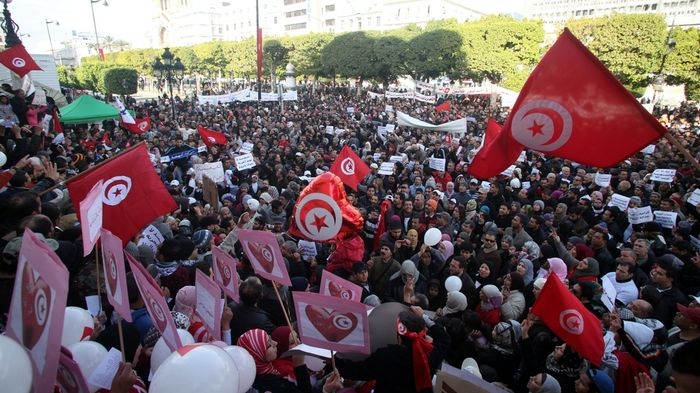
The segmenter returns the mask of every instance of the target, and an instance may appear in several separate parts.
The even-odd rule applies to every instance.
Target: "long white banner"
[[[228,103],[237,101],[242,102],[253,101],[257,101],[257,91],[248,89],[238,91],[229,93],[222,95],[213,95],[199,96],[198,98],[199,104],[203,104],[208,103],[214,105],[221,103]],[[261,95],[261,101],[268,102],[275,102],[279,101],[280,97],[278,93],[273,93],[263,92]],[[297,101],[298,97],[296,91],[287,91],[282,94],[282,101]]]
[[[414,118],[403,112],[397,111],[398,126],[403,126],[426,129],[434,131],[438,131],[456,133],[463,137],[467,130],[467,119],[465,118],[460,119],[438,125],[431,124],[421,120]]]

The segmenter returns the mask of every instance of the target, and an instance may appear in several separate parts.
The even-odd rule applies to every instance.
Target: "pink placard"
[[[102,210],[102,194],[103,182],[101,180],[96,183],[83,200],[79,202],[81,230],[82,234],[84,256],[89,255],[100,236],[100,231],[102,227],[102,221],[103,217]]]
[[[61,389],[62,393],[90,393],[86,380],[81,371],[78,365],[67,353],[71,353],[64,347],[61,348],[60,360],[56,377],[56,383]]]
[[[126,275],[124,257],[124,252],[122,246],[122,240],[115,236],[109,230],[101,229],[101,248],[103,268],[105,280],[106,293],[109,302],[119,314],[123,318],[128,322],[132,322],[131,312],[130,307],[126,282]]]
[[[57,255],[29,229],[25,229],[19,255],[17,272],[8,317],[6,334],[28,349],[32,363],[34,393],[52,392],[58,367],[64,316],[68,292],[69,274],[66,268]]]
[[[256,273],[260,276],[267,279],[284,285],[291,286],[291,281],[275,234],[269,231],[247,230],[240,229],[238,232],[238,237],[245,253],[250,261],[251,265]]]
[[[216,340],[221,340],[221,321],[223,305],[221,301],[221,290],[217,284],[200,270],[196,269],[196,304],[195,311],[210,334]]]
[[[303,343],[321,348],[344,352],[356,352],[370,354],[369,327],[367,309],[363,304],[349,300],[307,292],[294,292],[293,294],[298,322],[300,336]]]
[[[140,263],[127,253],[125,253],[130,266],[140,293],[145,304],[148,312],[154,324],[161,334],[165,342],[172,351],[179,349],[182,345],[180,339],[175,323],[164,299],[162,292],[155,281]]]
[[[357,302],[361,302],[362,290],[360,286],[342,278],[334,274],[327,270],[323,270],[320,285],[320,294]]]
[[[217,246],[212,246],[212,253],[213,259],[212,268],[214,281],[218,284],[227,296],[238,302],[240,301],[238,286],[239,277],[236,268],[236,263],[233,257]]]

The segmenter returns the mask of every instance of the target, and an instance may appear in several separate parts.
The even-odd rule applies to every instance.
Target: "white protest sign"
[[[660,225],[665,228],[674,228],[676,224],[677,214],[676,212],[657,211],[658,210],[654,212],[655,220]]]
[[[330,125],[325,127],[325,133],[328,134],[334,134],[334,131],[335,127]]]
[[[443,158],[429,157],[429,167],[438,171],[445,171],[446,160]]]
[[[393,132],[395,129],[395,124],[387,124],[386,127],[387,132]]]
[[[515,168],[516,168],[515,165],[511,165],[502,172],[500,174],[508,177],[512,176]]]
[[[353,107],[347,107],[346,111],[351,114],[355,112],[355,108]]]
[[[670,183],[672,182],[674,177],[676,173],[676,169],[657,169],[653,171],[650,180],[655,181]]]
[[[636,208],[632,208],[628,209],[627,213],[628,217],[629,224],[639,224],[654,221],[652,211],[650,206],[646,206],[644,207]]]
[[[202,176],[206,176],[213,180],[215,183],[224,182],[224,171],[222,162],[216,160],[216,162],[197,164],[194,165],[195,173],[195,179],[198,181],[202,181]]]
[[[609,187],[612,176],[611,174],[596,173],[595,178],[595,184],[602,187]]]
[[[618,194],[614,193],[611,197],[611,199],[609,203],[608,202],[608,206],[617,206],[621,211],[625,211],[627,209],[630,199],[631,198]]]
[[[394,105],[385,105],[385,112],[392,112],[394,111],[393,106]]]
[[[522,188],[527,190],[531,188],[531,182],[529,181],[525,181],[523,182],[522,183]]]
[[[646,154],[653,154],[655,150],[656,146],[654,144],[650,144],[640,151],[643,153]]]
[[[141,239],[139,240],[138,245],[145,245],[149,247],[153,252],[156,256],[159,247],[165,240],[163,236],[154,225],[150,225],[143,230]]]
[[[690,204],[697,207],[700,202],[700,187],[699,189],[695,189],[691,195],[689,197],[687,201]]]
[[[379,160],[381,157],[381,153],[374,153],[373,156],[373,161],[379,161]]]
[[[487,191],[489,191],[491,187],[491,183],[488,181],[482,181],[481,185],[480,183],[480,188],[482,188],[486,190]]]
[[[383,162],[380,167],[378,171],[378,174],[383,175],[393,175],[394,167],[394,162]]]
[[[101,361],[93,371],[91,375],[87,376],[87,383],[94,386],[108,390],[111,389],[113,380],[118,370],[119,364],[120,366],[122,356],[120,351],[113,347],[109,351],[102,359]]]
[[[253,143],[249,142],[244,142],[246,143],[243,143],[239,150],[240,153],[251,153],[253,149],[254,146]]]
[[[389,158],[389,160],[390,162],[395,163],[401,163],[403,160],[403,156],[399,155],[394,155]]]
[[[251,168],[255,167],[256,165],[255,161],[251,153],[247,154],[245,154],[234,157],[235,164],[237,169],[240,171]]]
[[[608,310],[612,312],[615,307],[615,301],[617,296],[617,292],[615,288],[609,278],[604,276],[601,280],[603,292],[603,296],[601,296],[601,300]]]
[[[299,240],[298,245],[299,251],[303,258],[314,257],[317,255],[317,251],[315,242],[303,240]]]
[[[526,159],[526,153],[523,149],[520,154],[516,161],[519,162],[524,162]]]

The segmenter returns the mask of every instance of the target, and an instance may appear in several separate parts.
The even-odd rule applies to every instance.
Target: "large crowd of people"
[[[511,174],[478,180],[469,173],[469,155],[480,146],[488,117],[503,121],[509,114],[488,96],[453,96],[450,110],[437,112],[434,105],[411,100],[364,97],[344,86],[299,87],[297,102],[200,104],[195,100],[163,97],[134,104],[135,118],[151,117],[152,129],[142,134],[131,134],[114,121],[64,127],[62,135],[28,119],[28,105],[12,105],[0,98],[5,127],[0,127],[1,148],[7,160],[0,175],[0,246],[4,253],[0,269],[0,320],[4,329],[15,277],[20,237],[26,227],[38,234],[53,248],[71,273],[68,305],[85,307],[84,296],[98,294],[94,253],[83,258],[79,222],[63,182],[144,140],[160,176],[179,208],[153,222],[165,239],[156,253],[133,238],[125,248],[157,278],[181,328],[189,330],[198,343],[212,340],[193,311],[194,270],[210,271],[212,243],[237,257],[241,299],[226,306],[221,327],[223,340],[249,350],[255,361],[257,374],[253,388],[260,392],[431,392],[431,379],[442,361],[467,370],[486,381],[515,392],[653,392],[675,384],[677,392],[691,392],[700,380],[700,241],[700,205],[691,196],[700,184],[700,172],[664,138],[613,168],[593,168],[528,150]],[[362,287],[362,302],[373,306],[392,301],[407,306],[398,316],[397,344],[378,350],[362,362],[336,358],[336,370],[309,371],[300,357],[281,357],[296,335],[288,327],[281,302],[291,306],[294,291],[318,291],[321,274],[338,244],[318,242],[314,253],[287,233],[297,197],[313,178],[329,170],[343,145],[350,147],[371,169],[356,191],[347,187],[347,199],[363,216],[364,257],[334,266],[332,272]],[[594,367],[529,311],[547,280],[561,280],[600,322],[600,334],[606,345],[601,368]],[[276,233],[293,285],[279,288],[281,303],[271,282],[257,278],[234,236],[240,227]],[[159,337],[131,275],[127,275],[133,323],[123,323],[127,359],[144,382],[148,380],[151,350]],[[700,157],[700,122],[697,105],[683,104],[676,108],[655,108],[655,115],[694,157]],[[403,127],[382,135],[376,128],[395,123],[397,110],[434,124],[470,117],[464,136]],[[653,211],[677,212],[676,224],[669,228],[654,221],[631,225],[625,210],[610,202],[613,194],[629,197],[629,208],[650,206]],[[194,178],[194,164],[222,161],[226,179],[217,184],[218,204],[205,201],[203,184]],[[92,338],[107,347],[120,347],[116,332],[119,317],[102,298],[105,311]],[[224,134],[228,144],[209,147],[194,155],[161,163],[160,158],[205,145],[196,130],[199,125]],[[245,143],[251,143],[256,166],[239,172],[233,160]],[[651,173],[660,167],[677,170],[671,182],[651,181]],[[433,227],[443,234],[436,246],[424,245],[424,233]],[[613,307],[604,301],[603,278],[616,289]],[[381,163],[400,155],[391,175],[378,174]],[[130,373],[119,373],[114,391],[128,389]],[[445,171],[430,169],[428,157],[445,158]],[[447,291],[444,283],[453,276],[462,282],[459,290]],[[596,173],[612,174],[609,185],[597,185]],[[24,102],[15,91],[11,102]]]

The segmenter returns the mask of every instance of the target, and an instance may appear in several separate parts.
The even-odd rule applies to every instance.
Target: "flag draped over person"
[[[564,31],[533,71],[523,87],[499,136],[491,142],[492,146],[484,146],[483,160],[497,159],[498,165],[492,164],[479,173],[479,177],[485,178],[497,175],[515,161],[523,146],[546,154],[571,160],[581,164],[599,167],[610,167],[639,151],[665,134],[666,130],[615,78],[605,67],[568,29]]]
[[[79,210],[78,202],[83,200],[92,187],[99,181],[103,181],[102,195],[103,207],[103,228],[107,229],[126,243],[141,229],[156,217],[174,210],[178,207],[153,168],[145,145],[140,145],[121,154],[88,172],[68,181],[68,189],[77,211]]]

